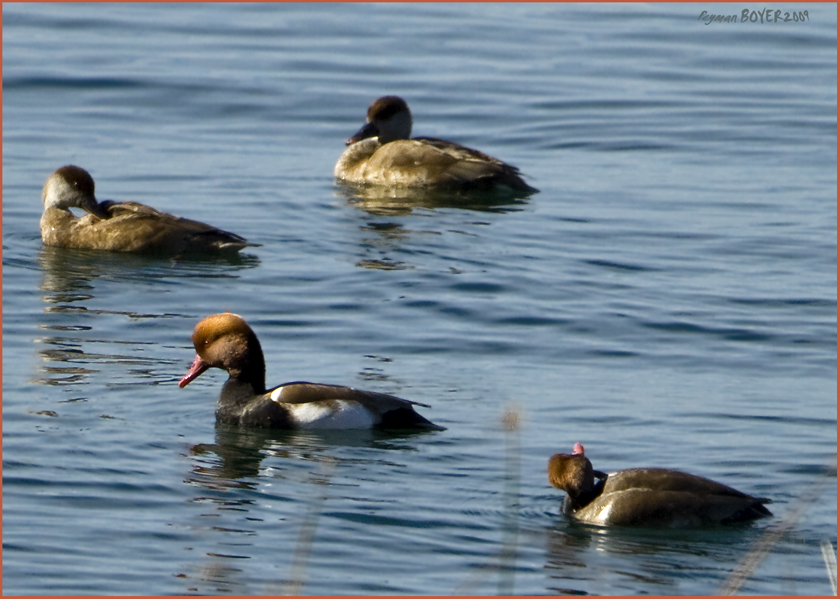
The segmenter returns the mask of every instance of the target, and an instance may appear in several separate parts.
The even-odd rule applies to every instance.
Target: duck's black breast
[[[261,396],[248,404],[241,412],[235,422],[230,422],[241,426],[281,429],[291,429],[296,427],[287,408],[274,402],[267,396]]]

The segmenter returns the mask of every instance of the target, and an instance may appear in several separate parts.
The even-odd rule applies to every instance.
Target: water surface
[[[831,591],[819,544],[836,541],[836,226],[836,11],[832,5],[791,5],[810,14],[796,23],[702,23],[700,13],[728,14],[736,5],[356,4],[8,4],[3,6],[3,575],[6,594],[323,594],[717,594],[762,534],[803,510],[740,589],[749,594],[825,594]],[[269,385],[302,378],[392,393],[433,406],[422,413],[448,430],[423,434],[265,432],[216,427],[212,411],[225,374],[210,371],[184,390],[176,386],[194,356],[189,335],[197,320],[227,309],[248,319],[266,351]],[[678,467],[772,499],[775,518],[739,528],[701,531],[600,530],[571,524],[558,513],[562,495],[546,483],[546,459],[578,441],[602,471],[637,466]],[[518,165],[540,193],[523,198],[363,192],[334,184],[332,167],[374,97],[399,93],[412,107],[416,134],[453,139]],[[99,199],[134,200],[234,231],[261,245],[236,259],[166,260],[42,247],[38,230],[41,185],[52,170],[70,162],[91,171]],[[514,433],[501,420],[510,410],[520,417]]]

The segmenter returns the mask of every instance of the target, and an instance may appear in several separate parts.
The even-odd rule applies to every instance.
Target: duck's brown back
[[[593,524],[674,527],[689,527],[725,524],[751,520],[772,515],[764,505],[766,499],[753,497],[722,484],[705,478],[674,470],[651,468],[640,468],[620,471],[609,475],[599,496],[583,508],[573,513],[576,519]]]
[[[632,468],[609,474],[603,493],[613,493],[629,489],[644,489],[652,491],[669,491],[693,493],[699,496],[712,495],[732,496],[742,498],[750,496],[731,487],[706,478],[676,470],[660,468]]]

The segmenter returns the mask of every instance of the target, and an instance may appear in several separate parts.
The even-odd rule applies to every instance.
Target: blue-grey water
[[[738,589],[749,594],[824,594],[832,592],[820,544],[837,540],[836,474],[836,7],[832,4],[771,5],[797,14],[788,22],[750,22],[754,4],[3,4],[3,589],[6,594],[711,594],[720,592],[758,541],[781,525],[785,531]],[[432,405],[422,413],[449,430],[416,435],[267,433],[215,427],[213,404],[226,375],[212,370],[184,390],[176,385],[194,357],[189,335],[199,318],[227,309],[250,321],[266,353],[269,385],[304,379],[387,392]],[[547,485],[545,462],[580,440],[598,470],[659,465],[684,469],[772,499],[773,518],[742,527],[700,531],[605,530],[570,524],[559,512],[563,494]],[[416,134],[449,138],[518,165],[540,193],[525,198],[363,193],[334,185],[332,167],[374,97],[401,94],[413,110]],[[64,163],[90,170],[100,199],[133,200],[234,231],[261,245],[236,259],[166,260],[42,247],[38,228],[43,180]],[[701,12],[737,17],[706,25]]]

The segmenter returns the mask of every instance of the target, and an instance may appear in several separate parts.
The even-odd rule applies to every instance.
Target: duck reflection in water
[[[267,458],[271,463],[271,477],[285,478],[290,464],[287,460],[311,462],[335,462],[340,465],[344,460],[335,457],[333,450],[337,448],[354,448],[393,451],[416,451],[410,441],[432,432],[427,430],[403,430],[399,432],[384,431],[375,429],[355,430],[332,430],[328,431],[250,428],[216,422],[215,431],[215,443],[202,443],[191,446],[189,450],[194,459],[193,473],[188,482],[214,489],[246,487],[250,488],[257,483],[256,479],[265,475],[262,464]],[[360,464],[360,457],[345,460],[349,464]],[[382,463],[381,458],[370,462]]]
[[[213,255],[186,255],[175,258],[149,255],[66,248],[45,245],[39,249],[38,265],[42,273],[40,289],[43,293],[43,300],[49,304],[89,300],[94,297],[95,281],[101,278],[107,281],[123,281],[128,284],[147,283],[152,280],[209,278],[230,279],[239,277],[238,271],[255,268],[260,265],[260,258],[251,254],[228,253]]]
[[[269,511],[277,520],[271,523],[272,547],[278,541],[273,535],[282,534],[290,569],[290,580],[278,581],[275,588],[266,589],[268,595],[299,595],[306,579],[295,567],[300,555],[307,555],[319,519],[335,485],[347,485],[346,473],[357,473],[368,465],[401,470],[406,466],[382,457],[382,450],[415,452],[416,448],[411,439],[428,431],[337,430],[325,431],[252,428],[216,423],[215,443],[194,445],[188,450],[192,469],[185,482],[192,490],[191,502],[198,507],[196,526],[209,531],[205,541],[218,548],[208,553],[198,577],[184,576],[191,594],[200,590],[196,585],[211,584],[214,591],[241,592],[240,569],[230,567],[231,551],[239,558],[250,558],[264,529],[263,521]],[[370,448],[376,449],[376,458],[370,458]],[[303,541],[307,529],[311,534]]]
[[[362,210],[374,216],[406,216],[423,210],[456,209],[492,213],[504,213],[521,211],[527,203],[530,193],[507,190],[492,190],[488,191],[412,188],[400,187],[396,188],[353,185],[339,180],[336,186],[336,195],[345,199],[348,205]]]
[[[404,259],[413,252],[404,251],[416,237],[441,234],[436,230],[418,229],[400,221],[400,217],[432,217],[435,212],[448,209],[459,211],[446,218],[462,222],[454,224],[455,231],[471,235],[470,230],[477,225],[488,225],[488,222],[477,223],[474,213],[493,214],[504,214],[523,210],[528,201],[528,193],[496,190],[486,191],[410,188],[392,188],[377,186],[360,186],[339,182],[336,188],[336,195],[345,199],[347,205],[359,209],[361,214],[359,228],[364,235],[360,242],[362,254],[356,263],[358,267],[380,270],[404,270],[413,268],[413,264]],[[429,220],[430,225],[436,226],[441,223],[440,219]],[[454,230],[447,226],[447,233]]]

